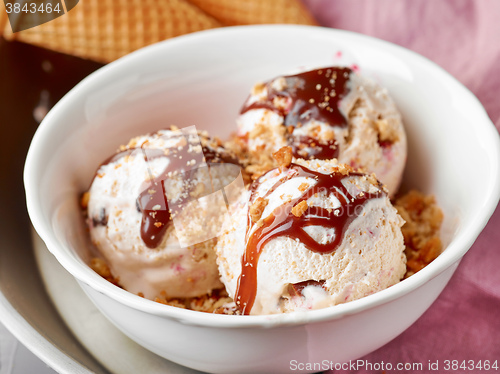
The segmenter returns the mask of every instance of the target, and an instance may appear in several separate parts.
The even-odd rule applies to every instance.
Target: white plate
[[[166,360],[145,349],[124,335],[102,315],[84,293],[74,278],[62,267],[48,250],[37,234],[33,230],[33,241],[35,256],[46,288],[49,295],[62,318],[78,340],[98,361],[112,373],[123,374],[131,374],[144,373],[153,374],[157,373],[168,374],[192,374],[197,372]]]
[[[1,243],[0,248],[0,321],[22,344],[48,365],[60,373],[77,374],[105,374],[109,372],[92,357],[74,337],[59,316],[45,290],[37,268],[30,239],[30,230],[27,214],[24,218],[21,210],[18,217],[13,218],[8,209],[1,209],[0,214],[1,223],[0,230]],[[15,199],[16,205],[25,203]],[[15,373],[20,368],[16,361]],[[4,366],[1,371],[8,369]]]
[[[186,36],[145,48],[107,66],[87,78],[62,99],[45,118],[33,139],[25,169],[27,201],[32,221],[52,252],[69,272],[78,279],[99,309],[129,336],[158,354],[187,366],[214,372],[257,372],[284,371],[292,359],[301,362],[319,362],[324,359],[341,362],[361,356],[381,346],[399,334],[418,318],[434,300],[450,278],[458,263],[484,226],[497,203],[500,190],[499,160],[500,148],[498,134],[481,105],[471,93],[436,65],[409,51],[382,41],[343,31],[293,26],[254,26],[210,31]],[[222,135],[226,124],[231,124],[252,83],[301,66],[328,65],[340,50],[345,58],[342,64],[353,62],[364,72],[388,88],[405,118],[409,147],[406,181],[410,186],[435,195],[445,214],[444,228],[453,235],[442,238],[446,249],[437,259],[416,275],[385,290],[349,303],[305,313],[242,317],[204,314],[161,305],[116,288],[93,272],[81,259],[86,257],[88,236],[84,228],[77,198],[88,186],[96,167],[109,151],[133,136],[155,130],[167,120],[182,127],[200,123],[208,131]],[[463,178],[463,170],[470,169],[482,177],[480,183],[474,178]]]

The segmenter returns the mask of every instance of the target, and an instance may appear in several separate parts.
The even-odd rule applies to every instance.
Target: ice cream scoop
[[[220,210],[226,207],[227,196],[222,191],[241,176],[238,161],[216,141],[201,133],[174,129],[170,129],[134,138],[100,166],[88,192],[87,219],[92,242],[109,265],[111,272],[121,286],[129,291],[152,299],[157,298],[194,297],[206,294],[216,288],[221,288],[213,247],[224,217]]]
[[[406,271],[406,261],[401,227],[404,222],[391,203],[385,189],[374,176],[356,172],[348,166],[340,164],[335,160],[308,160],[297,159],[294,163],[271,170],[255,181],[237,203],[233,204],[224,234],[219,238],[216,248],[221,279],[243,314],[269,314],[321,308],[354,300],[384,289],[400,281]]]
[[[287,145],[291,146],[295,158],[314,159],[336,159],[340,162],[376,174],[378,179],[387,186],[391,197],[397,192],[405,165],[407,152],[406,137],[400,113],[386,90],[373,81],[358,74],[346,67],[327,67],[291,75],[280,76],[267,82],[255,85],[243,106],[238,121],[238,135],[245,145],[246,149],[256,161],[262,163],[262,155],[269,154]]]

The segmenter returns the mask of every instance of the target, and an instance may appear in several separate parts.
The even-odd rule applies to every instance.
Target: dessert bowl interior
[[[464,87],[439,67],[419,55],[383,41],[343,31],[301,26],[252,26],[213,30],[177,38],[140,50],[101,69],[84,80],[59,102],[43,121],[32,142],[25,168],[25,183],[29,213],[35,228],[50,250],[67,270],[78,279],[99,308],[126,333],[148,348],[177,362],[210,371],[224,371],[209,356],[190,361],[166,347],[160,349],[161,340],[153,338],[155,328],[168,320],[168,327],[193,337],[201,330],[205,344],[214,338],[215,328],[234,329],[236,334],[247,334],[249,344],[260,344],[254,328],[271,327],[282,328],[281,339],[289,339],[309,322],[316,326],[322,322],[341,320],[349,327],[349,317],[356,314],[377,313],[377,308],[386,305],[397,312],[403,298],[409,298],[420,305],[418,312],[410,315],[383,337],[373,337],[369,344],[334,359],[350,359],[380,346],[400,333],[425,311],[446,284],[460,260],[487,222],[497,203],[500,193],[499,168],[500,151],[498,134],[478,100]],[[100,277],[87,266],[90,245],[79,205],[79,197],[89,186],[98,165],[131,137],[175,125],[181,128],[193,125],[225,139],[235,129],[235,118],[252,85],[298,68],[345,65],[354,67],[387,88],[402,113],[408,139],[408,160],[404,176],[404,188],[416,188],[426,193],[434,194],[445,215],[442,238],[445,250],[437,259],[419,273],[384,291],[347,304],[315,311],[268,316],[231,316],[206,314],[179,309],[148,301],[117,288]],[[125,317],[148,320],[146,324],[137,323],[145,332],[127,328]],[[435,282],[435,292],[423,293],[422,288],[430,282]],[[260,362],[260,370],[271,367]],[[190,353],[196,357],[197,345]],[[239,367],[227,365],[235,371]],[[321,329],[311,329],[319,334]]]

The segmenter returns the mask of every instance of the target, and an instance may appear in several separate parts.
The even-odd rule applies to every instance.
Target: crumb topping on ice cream
[[[390,200],[398,190],[406,160],[407,144],[401,116],[388,92],[373,81],[346,67],[326,67],[276,78],[254,86],[237,119],[238,134],[224,144],[193,127],[182,129],[174,127],[134,138],[100,165],[89,190],[81,198],[92,242],[100,254],[89,263],[92,268],[110,282],[140,296],[166,304],[200,311],[227,314],[270,314],[322,308],[358,299],[391,286],[421,269],[441,253],[439,233],[443,214],[431,196],[410,192],[397,200],[395,209]]]
[[[266,83],[257,83],[244,105],[238,119],[238,135],[246,151],[257,161],[252,164],[272,163],[270,157],[271,153],[287,145],[291,146],[294,158],[313,159],[331,159],[336,158],[339,162],[374,173],[387,187],[391,196],[397,191],[406,161],[406,137],[400,114],[387,91],[368,78],[363,77],[346,67],[327,67],[297,74],[278,77]],[[251,170],[260,171],[253,164]],[[266,154],[268,159],[262,160]]]
[[[268,83],[255,86],[253,92],[241,110],[241,114],[257,109],[266,109],[277,113],[283,117],[283,124],[286,128],[284,134],[292,148],[293,156],[301,158],[333,159],[338,157],[338,149],[336,140],[332,131],[324,131],[323,136],[318,136],[322,131],[320,123],[327,124],[331,127],[347,127],[347,119],[340,109],[340,100],[351,90],[348,85],[352,71],[348,68],[333,67],[324,69],[318,69],[294,75],[280,77]],[[303,126],[307,127],[310,122],[318,123],[316,127],[310,131],[304,131]],[[314,132],[316,136],[311,136]]]
[[[132,292],[153,299],[161,294],[170,297],[190,297],[202,295],[222,286],[219,280],[213,249],[217,229],[222,223],[216,209],[207,208],[208,201],[204,202],[201,198],[219,190],[233,181],[240,170],[237,160],[216,141],[201,133],[184,133],[176,128],[134,138],[100,166],[89,190],[85,196],[88,216],[87,220],[92,241],[108,263],[112,274],[123,287]],[[183,245],[181,232],[188,232],[193,244]],[[225,204],[221,194],[219,204]],[[215,234],[206,236],[212,229]]]
[[[279,313],[303,308],[312,309],[340,303],[359,298],[387,287],[399,281],[405,273],[404,243],[400,228],[404,222],[392,206],[385,190],[375,177],[355,171],[348,166],[332,161],[312,160],[298,160],[285,168],[278,168],[270,171],[254,182],[239,204],[234,206],[234,222],[228,222],[227,230],[216,246],[220,273],[226,288],[244,314],[256,314]],[[259,211],[260,217],[252,217],[255,211]]]

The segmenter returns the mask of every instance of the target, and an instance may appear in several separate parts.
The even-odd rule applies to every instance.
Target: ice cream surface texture
[[[328,67],[305,72],[294,75],[280,76],[266,83],[260,83],[254,86],[242,109],[238,121],[238,136],[243,140],[248,151],[258,160],[287,145],[292,146],[294,158],[315,159],[330,159],[337,158],[339,162],[358,168],[362,168],[370,173],[374,172],[379,180],[386,185],[391,197],[395,194],[399,186],[406,161],[407,150],[406,137],[401,116],[388,92],[370,79],[364,77],[345,67]]]
[[[159,296],[166,298],[199,296],[221,287],[214,250],[215,238],[223,217],[214,207],[218,205],[225,206],[223,194],[213,193],[233,182],[240,170],[236,160],[215,141],[202,134],[171,129],[134,138],[116,154],[103,163],[99,168],[88,192],[88,224],[92,241],[108,264],[113,275],[124,288],[133,293],[152,299]]]
[[[401,227],[404,222],[392,205],[386,192],[375,176],[356,172],[348,166],[340,164],[335,160],[308,160],[296,159],[294,163],[271,170],[252,183],[249,189],[232,208],[231,220],[227,222],[226,231],[219,239],[216,248],[221,278],[228,292],[245,315],[271,314],[321,308],[355,300],[386,288],[400,281],[406,271],[406,261]]]

